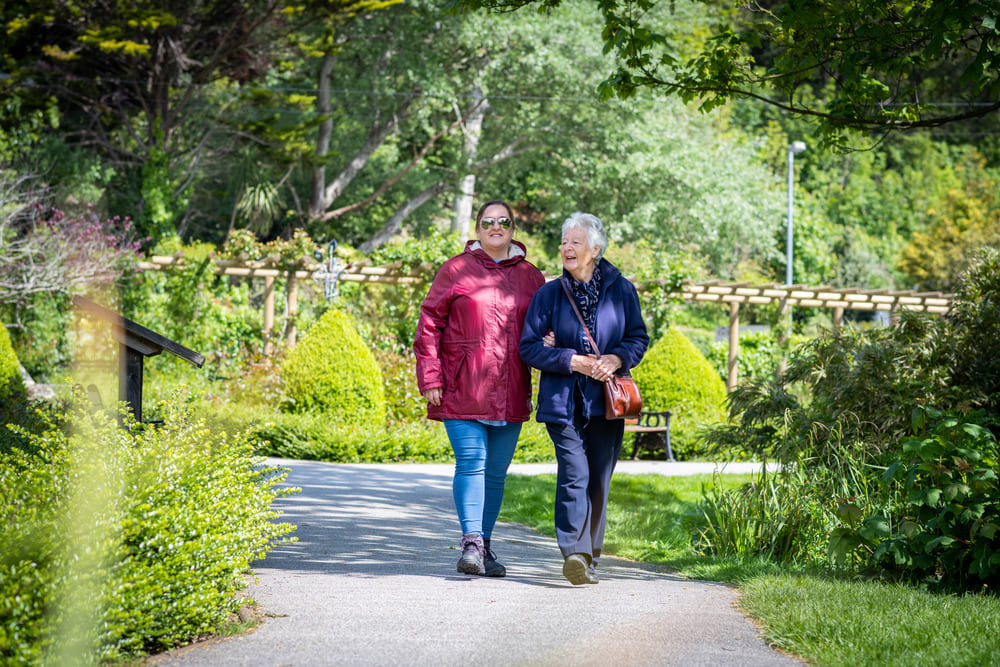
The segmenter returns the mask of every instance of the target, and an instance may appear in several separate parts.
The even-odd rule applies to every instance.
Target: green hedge
[[[671,428],[671,442],[675,455],[681,458],[689,458],[700,450],[698,434],[702,427],[718,423],[725,419],[726,386],[716,371],[694,344],[675,328],[671,327],[662,338],[649,349],[641,363],[632,372],[641,390],[645,411],[672,411]]]
[[[292,459],[315,460],[344,463],[449,463],[455,460],[444,427],[440,422],[423,420],[419,422],[397,424],[383,428],[335,424],[321,414],[262,413],[260,408],[242,410],[235,405],[212,409],[206,417],[214,427],[233,432],[247,430],[257,445],[258,454]],[[523,425],[513,461],[519,463],[554,462],[554,450],[544,425],[530,420]]]
[[[113,416],[75,412],[68,417],[74,427],[70,433],[54,426],[34,439],[34,454],[14,449],[0,456],[0,664],[58,663],[69,655],[77,662],[112,661],[142,653],[166,649],[218,629],[241,604],[236,594],[245,586],[245,572],[293,527],[276,523],[271,501],[287,492],[276,488],[285,472],[262,466],[248,439],[209,432],[203,424],[175,406],[164,409],[165,426],[119,429]]]

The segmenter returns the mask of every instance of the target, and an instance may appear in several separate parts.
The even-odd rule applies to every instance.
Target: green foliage
[[[981,156],[976,160],[969,160],[962,172],[965,179],[961,187],[951,189],[928,212],[929,221],[926,229],[917,231],[900,253],[898,263],[900,270],[906,275],[909,284],[920,290],[952,292],[960,285],[962,275],[979,249],[985,246],[1000,248],[1000,227],[996,222],[1000,214],[1000,200],[997,196],[998,182],[995,175],[983,169]]]
[[[289,268],[297,268],[303,265],[315,263],[314,256],[318,251],[318,247],[305,230],[297,228],[289,239],[279,238],[262,244],[251,230],[235,230],[231,232],[219,254],[219,258],[246,261],[272,260],[280,267]]]
[[[1,310],[19,318],[20,326],[9,331],[11,341],[18,353],[19,360],[31,377],[38,382],[54,380],[69,363],[73,352],[73,343],[70,331],[72,319],[72,301],[67,295],[40,294],[28,299],[24,307],[5,306]]]
[[[179,252],[184,258],[183,263],[163,271],[144,271],[128,283],[122,294],[122,311],[126,317],[203,355],[206,359],[206,371],[225,377],[235,376],[245,359],[262,348],[262,314],[260,309],[251,305],[253,280],[234,281],[219,277],[213,272],[214,246],[203,243],[184,244],[176,237],[171,237],[158,244],[156,254],[171,255]],[[150,358],[151,370],[174,374],[188,371],[177,358]]]
[[[0,402],[15,400],[18,395],[23,395],[25,389],[21,375],[18,360],[11,343],[10,337],[5,326],[0,321]]]
[[[996,590],[1000,582],[1000,449],[995,435],[983,424],[996,426],[995,419],[976,412],[958,417],[918,406],[913,413],[913,427],[916,437],[905,439],[894,460],[889,461],[881,480],[888,498],[888,510],[846,501],[841,502],[837,512],[844,524],[832,532],[828,549],[832,559],[842,562],[860,550],[869,564],[947,588]]]
[[[275,486],[285,478],[282,470],[261,466],[246,437],[210,433],[179,404],[164,408],[169,417],[161,428],[119,427],[113,417],[77,411],[69,415],[72,433],[54,427],[33,438],[36,454],[14,451],[0,454],[0,532],[0,655],[5,663],[19,664],[48,662],[72,655],[74,660],[106,662],[171,647],[215,630],[235,611],[250,563],[262,557],[291,526],[274,522],[273,500],[286,493]]]
[[[811,481],[801,470],[791,469],[777,473],[765,473],[755,477],[752,481],[736,489],[708,488],[699,509],[704,525],[697,531],[693,544],[698,553],[741,558],[763,557],[780,562],[815,561],[817,544],[825,535],[829,520],[820,500],[822,494],[805,492],[812,490]]]
[[[671,327],[659,341],[648,350],[641,363],[632,371],[642,393],[644,409],[652,411],[671,410],[673,414],[671,421],[671,438],[675,456],[688,456],[697,451],[699,428],[716,424],[725,418],[724,406],[726,398],[725,384],[712,366],[696,347],[682,333]]]
[[[651,343],[655,343],[668,329],[677,306],[682,300],[677,296],[669,296],[673,292],[677,292],[684,279],[697,279],[694,259],[689,254],[672,252],[648,241],[644,240],[620,246],[611,246],[605,256],[637,285],[643,315]]]
[[[738,378],[740,382],[765,382],[774,377],[781,362],[796,346],[807,343],[810,339],[806,336],[799,334],[786,335],[776,328],[770,330],[747,333],[739,337],[738,364]],[[728,343],[717,343],[713,341],[706,357],[721,376],[725,378],[728,371],[728,358],[729,348]]]
[[[606,50],[615,52],[620,67],[604,82],[605,95],[629,96],[638,86],[649,86],[689,101],[698,100],[705,111],[745,95],[777,105],[788,111],[820,117],[825,140],[835,143],[841,140],[844,128],[861,128],[935,125],[962,120],[965,112],[921,103],[928,95],[949,98],[965,88],[979,99],[987,100],[997,81],[997,33],[990,7],[971,5],[959,9],[932,3],[868,1],[846,5],[835,4],[805,7],[790,2],[773,8],[745,5],[728,17],[723,17],[694,58],[680,57],[671,39],[671,25],[653,2],[643,3],[643,17],[636,20],[630,2],[602,3]],[[481,4],[517,6],[535,2],[501,0]],[[908,102],[886,106],[880,101],[905,98]],[[857,38],[845,42],[838,37],[852,33]],[[996,110],[987,106],[979,114]],[[967,39],[971,48],[962,48]]]
[[[259,454],[285,458],[350,463],[398,463],[403,462],[426,463],[449,463],[454,461],[454,455],[442,424],[433,421],[403,422],[381,428],[365,425],[333,423],[323,414],[264,413],[260,410],[227,409],[212,410],[207,418],[214,426],[232,432],[249,431]],[[543,424],[527,421],[523,426],[513,461],[521,463],[551,462],[555,459],[552,444]]]
[[[187,203],[178,191],[170,171],[170,155],[163,149],[164,139],[159,118],[153,131],[156,138],[156,144],[148,147],[148,156],[142,167],[142,179],[141,192],[143,203],[140,214],[136,220],[137,230],[155,243],[174,234],[176,230],[175,221],[182,213]]]
[[[381,371],[371,351],[358,334],[354,320],[343,311],[334,308],[329,310],[309,329],[304,337],[288,355],[281,366],[281,374],[289,401],[288,410],[299,413],[324,413],[333,423],[371,427],[385,425],[386,405]]]
[[[829,532],[828,553],[841,565],[855,567],[865,565],[958,588],[995,587],[1000,559],[994,561],[997,490],[996,419],[981,419],[974,408],[995,415],[998,386],[996,363],[1000,341],[996,304],[1000,294],[1000,253],[989,250],[973,261],[950,313],[938,318],[903,311],[898,326],[861,332],[848,328],[829,333],[796,350],[785,376],[773,382],[747,382],[730,395],[730,411],[735,423],[715,429],[711,437],[718,444],[745,447],[760,457],[776,459],[783,465],[775,497],[782,499],[781,511],[805,504],[816,528],[806,532],[799,547],[815,561],[819,536]],[[744,534],[755,535],[749,511],[716,512],[715,524],[732,523]],[[754,537],[754,549],[766,545],[766,540]],[[809,388],[793,394],[792,382]],[[918,420],[906,419],[916,405]]]
[[[395,349],[388,349],[381,347],[376,347],[371,351],[379,365],[383,379],[389,423],[409,423],[422,421],[426,415],[427,402],[420,393],[416,378],[416,361],[411,348]]]
[[[971,402],[996,415],[1000,410],[1000,247],[983,250],[972,259],[959,287],[953,307],[947,318],[948,340],[942,343],[942,353],[951,372],[952,383],[972,393]]]

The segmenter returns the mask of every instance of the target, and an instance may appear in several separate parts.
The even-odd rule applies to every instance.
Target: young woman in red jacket
[[[507,472],[523,422],[527,421],[531,413],[530,371],[520,358],[519,345],[525,314],[534,292],[545,282],[540,270],[526,260],[525,246],[513,239],[515,228],[512,211],[504,201],[489,201],[479,209],[476,219],[477,240],[469,241],[462,253],[446,261],[440,268],[423,303],[414,342],[419,390],[428,403],[428,418],[443,421],[456,458],[453,492],[462,532],[461,555],[456,568],[461,573],[500,577],[507,572],[491,550],[491,536],[500,509]]]

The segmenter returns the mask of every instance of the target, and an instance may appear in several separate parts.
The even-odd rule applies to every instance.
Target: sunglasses
[[[506,217],[493,218],[491,217],[484,217],[480,222],[482,229],[486,230],[490,229],[493,225],[495,223],[499,224],[501,228],[508,229],[511,224],[511,220]]]

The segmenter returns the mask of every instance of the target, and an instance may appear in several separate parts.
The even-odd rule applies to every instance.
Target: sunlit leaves
[[[742,3],[737,11],[722,11],[712,3],[621,0],[597,1],[605,23],[602,33],[606,53],[613,53],[622,70],[609,77],[604,86],[627,98],[637,85],[653,87],[667,95],[678,94],[687,100],[699,100],[706,111],[736,97],[748,96],[823,120],[825,141],[841,144],[844,128],[909,127],[954,122],[970,111],[942,108],[924,101],[934,94],[956,102],[990,98],[1000,80],[1000,37],[996,29],[997,1],[975,3],[915,1],[808,2]],[[697,6],[720,17],[697,56],[680,58],[669,36],[676,28],[668,16],[687,6]],[[485,7],[505,11],[532,3],[546,8],[548,1],[470,0],[456,3],[470,9]],[[797,96],[798,89],[819,90],[828,82],[835,82],[833,94],[818,101]],[[999,105],[974,108],[971,113],[992,113]]]

